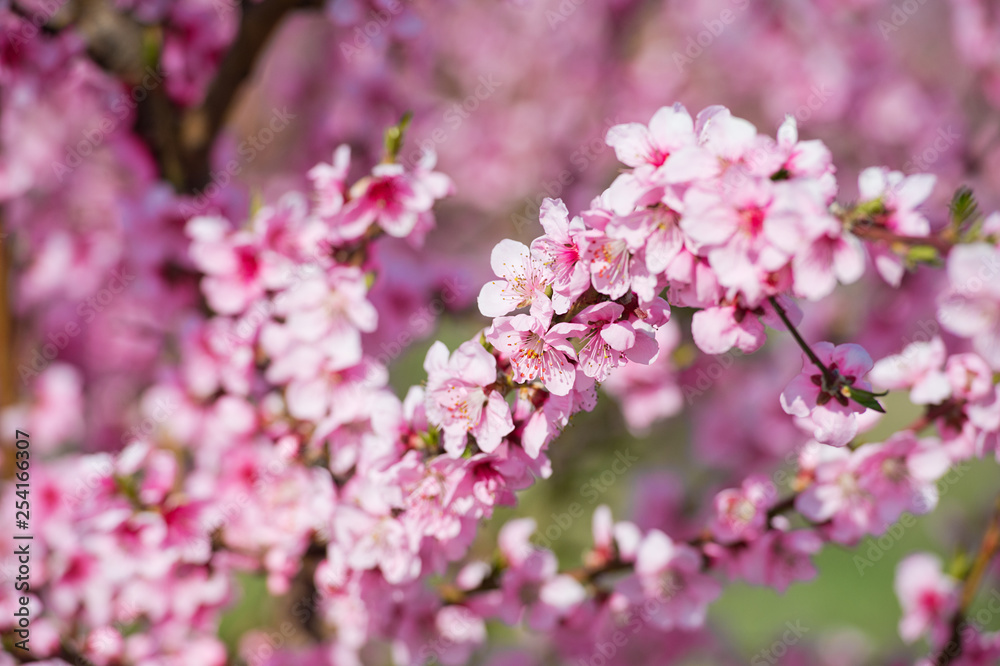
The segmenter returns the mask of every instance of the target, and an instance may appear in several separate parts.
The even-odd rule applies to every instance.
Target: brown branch
[[[265,0],[257,4],[244,2],[239,30],[206,94],[204,102],[200,106],[185,113],[180,122],[178,139],[181,147],[185,177],[184,186],[189,192],[202,187],[209,182],[209,156],[212,146],[228,115],[238,92],[251,73],[260,55],[275,29],[288,14],[297,9],[322,8],[322,0]]]
[[[947,254],[954,245],[953,242],[941,236],[931,235],[924,237],[898,234],[885,227],[866,219],[852,227],[849,231],[859,238],[871,242],[882,242],[892,245],[902,245],[907,247],[924,246],[931,246],[943,255]]]
[[[962,633],[966,615],[974,599],[985,572],[1000,549],[1000,495],[995,499],[993,514],[973,564],[965,578],[961,589],[959,606],[951,620],[951,636],[931,663],[939,666],[947,666],[960,656],[963,650]]]
[[[776,297],[770,297],[769,301],[775,311],[799,346],[812,362],[821,372],[823,376],[824,382],[832,387],[836,382],[837,378],[834,374],[818,357],[798,331],[779,302]],[[828,388],[824,385],[824,389]]]
[[[138,105],[137,130],[151,149],[163,176],[182,192],[195,192],[210,181],[209,159],[212,147],[233,107],[238,94],[251,74],[270,38],[285,17],[296,9],[322,8],[323,0],[264,0],[258,3],[240,2],[241,19],[237,34],[199,106],[186,110],[179,108],[167,95],[162,85],[155,86]],[[86,41],[88,53],[95,62],[128,85],[137,86],[148,73],[150,46],[162,46],[163,26],[143,26],[107,0],[79,0],[79,7],[73,27]]]

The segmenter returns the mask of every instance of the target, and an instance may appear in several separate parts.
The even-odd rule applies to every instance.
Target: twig
[[[959,606],[951,620],[951,636],[932,662],[938,666],[947,666],[960,656],[963,650],[962,639],[962,627],[967,613],[974,599],[979,586],[988,567],[1000,548],[1000,495],[995,499],[993,514],[973,564],[965,578],[961,589]]]
[[[822,372],[825,382],[831,386],[836,382],[836,378],[831,370],[825,366],[808,344],[802,337],[788,317],[785,311],[775,297],[770,297],[769,301],[781,320],[786,326],[796,342],[817,368],[819,368]]]
[[[858,225],[851,228],[851,232],[859,238],[873,242],[884,242],[891,245],[898,244],[910,247],[917,246],[929,246],[934,248],[944,255],[953,247],[954,243],[946,238],[934,235],[923,237],[898,234],[883,226],[876,225],[873,220],[864,219]]]

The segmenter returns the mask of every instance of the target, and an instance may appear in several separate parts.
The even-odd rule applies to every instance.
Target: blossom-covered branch
[[[1000,256],[1000,215],[982,217],[962,194],[944,228],[923,215],[935,178],[876,166],[860,171],[858,203],[844,206],[830,150],[818,140],[799,140],[797,120],[789,116],[773,138],[719,105],[692,115],[680,104],[658,110],[648,124],[611,122],[604,140],[626,168],[585,206],[539,196],[542,234],[531,242],[504,239],[489,254],[495,279],[467,294],[456,262],[435,261],[434,205],[457,190],[428,147],[469,148],[469,172],[486,184],[463,202],[471,219],[489,206],[499,147],[440,129],[403,157],[403,123],[389,131],[384,159],[367,155],[360,139],[254,197],[223,187],[199,199],[171,192],[164,179],[188,190],[204,183],[211,153],[239,150],[216,139],[236,93],[280,16],[305,3],[270,0],[226,8],[214,24],[215,6],[129,1],[116,5],[137,24],[171,18],[145,55],[171,72],[156,97],[166,134],[152,149],[185,151],[153,165],[131,130],[101,138],[124,168],[120,227],[143,232],[132,258],[118,245],[103,269],[127,271],[95,279],[98,248],[114,246],[98,195],[84,222],[103,233],[48,236],[29,266],[19,308],[42,307],[54,286],[75,287],[69,313],[93,320],[101,346],[115,333],[95,316],[106,307],[122,307],[122,320],[149,337],[122,365],[146,361],[134,382],[120,382],[88,432],[69,416],[83,411],[84,373],[68,363],[21,365],[21,379],[37,381],[33,399],[4,414],[44,431],[36,483],[39,561],[32,583],[33,659],[90,660],[99,664],[224,663],[230,658],[217,635],[220,618],[234,603],[239,572],[262,573],[272,596],[305,593],[309,612],[295,614],[298,647],[276,650],[261,633],[244,636],[239,655],[252,663],[361,663],[374,643],[388,643],[396,663],[465,663],[485,640],[487,620],[526,624],[547,634],[553,656],[576,660],[626,622],[671,658],[706,640],[705,613],[726,582],[738,580],[780,589],[814,576],[812,557],[825,542],[851,546],[886,531],[904,512],[927,513],[937,504],[936,484],[951,466],[995,454],[1000,423],[997,280],[990,271]],[[637,431],[680,409],[679,357],[692,369],[717,369],[765,346],[768,326],[790,332],[805,353],[797,376],[771,348],[747,362],[781,369],[717,384],[703,420],[697,456],[714,446],[737,469],[688,524],[642,513],[616,523],[604,507],[593,515],[594,542],[580,568],[561,568],[552,550],[533,544],[533,521],[516,518],[502,527],[496,561],[468,560],[480,524],[554,469],[548,454],[577,414],[594,408],[600,386],[624,404],[627,424]],[[945,263],[936,334],[911,344],[846,326],[828,343],[800,311],[860,279],[870,262],[890,287],[901,286],[906,268]],[[86,112],[94,97],[121,92],[81,57],[82,46],[65,33],[4,53],[0,74],[23,104],[2,115],[28,125],[44,82],[64,77],[76,88],[54,102]],[[389,388],[388,370],[412,341],[431,335],[437,314],[477,301],[482,328],[452,348],[434,341],[423,360],[427,378],[399,397]],[[78,174],[50,176],[50,150],[28,144],[46,158],[3,163],[3,196],[40,201],[64,188],[43,189],[65,175],[78,191],[104,193]],[[882,416],[875,389],[907,391],[925,415],[912,426],[860,447],[860,437]],[[402,55],[401,38],[414,24],[395,14],[358,34],[382,38],[367,52],[398,56],[424,75],[448,79],[451,72]],[[342,89],[388,110],[396,85],[376,70],[351,74],[338,65],[321,76],[345,81]],[[328,21],[362,28],[365,3],[326,3]],[[486,112],[486,82],[444,119],[463,133],[471,106]],[[904,592],[905,637],[917,636],[931,609]],[[340,108],[309,129],[336,146]],[[15,209],[25,239],[51,217]],[[795,473],[767,477],[786,439]],[[137,299],[113,301],[133,269],[140,273]],[[149,106],[126,105],[123,118],[143,126]],[[732,401],[765,415],[748,425]],[[630,9],[618,8],[615,36],[623,36]],[[921,566],[922,577],[946,591],[950,583]],[[991,659],[993,638],[985,634],[974,645]]]

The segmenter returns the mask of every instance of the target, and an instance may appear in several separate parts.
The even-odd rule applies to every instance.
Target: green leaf
[[[978,204],[971,189],[966,186],[962,186],[957,189],[949,206],[952,225],[957,229],[961,228],[964,224],[978,216]]]
[[[430,450],[437,450],[440,440],[440,434],[438,428],[434,426],[429,426],[428,431],[419,433],[419,437],[423,442],[426,448]]]
[[[885,214],[886,210],[883,200],[880,198],[872,200],[858,203],[843,213],[843,218],[848,229],[855,227],[864,228],[879,225],[877,218]]]
[[[253,187],[250,200],[250,213],[249,218],[253,219],[264,206],[264,199],[261,190]]]
[[[863,218],[865,218],[881,214],[885,212],[885,205],[883,200],[881,198],[859,203],[853,208],[853,213]]]
[[[964,580],[969,573],[972,564],[968,555],[963,552],[958,552],[951,559],[946,568],[946,573],[957,580]]]
[[[845,386],[840,390],[844,395],[859,404],[867,408],[882,413],[886,413],[885,410],[876,398],[886,395],[889,392],[875,393],[849,386]]]
[[[412,112],[406,111],[398,124],[389,128],[385,132],[384,140],[386,156],[385,157],[386,162],[395,162],[398,155],[402,147],[405,132],[413,116]]]
[[[934,247],[930,245],[917,245],[909,248],[907,255],[907,261],[911,264],[936,264],[940,263],[939,251]]]
[[[482,347],[492,354],[494,350],[493,345],[487,341],[485,334],[485,330],[480,332],[479,341]]]
[[[156,68],[158,66],[162,49],[162,39],[160,31],[150,26],[142,32],[140,45],[142,62],[144,66]]]

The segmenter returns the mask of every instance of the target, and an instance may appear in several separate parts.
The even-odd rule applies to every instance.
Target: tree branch
[[[163,177],[172,183],[179,192],[193,192],[204,187],[210,180],[210,156],[212,147],[233,107],[236,97],[253,70],[270,38],[285,17],[297,9],[317,9],[323,6],[322,0],[263,0],[258,3],[240,2],[242,12],[238,31],[200,105],[186,111],[178,107],[160,86],[149,91],[145,99],[138,104],[137,130],[152,151]],[[143,26],[105,0],[79,0],[79,8],[73,26],[86,42],[88,53],[95,62],[128,85],[138,85],[150,64],[144,58],[150,44],[162,45],[163,26]]]
[[[182,151],[184,172],[184,189],[191,191],[201,188],[209,182],[209,157],[212,146],[218,135],[240,89],[251,73],[265,46],[276,28],[287,15],[297,9],[322,8],[323,0],[265,0],[258,4],[242,2],[242,15],[239,30],[206,94],[204,102],[200,106],[185,113],[181,119],[178,137]]]
[[[820,369],[826,382],[832,386],[837,378],[833,374],[818,357],[798,331],[787,315],[783,307],[780,305],[775,297],[770,297],[769,300],[772,306],[795,340],[800,347],[818,369]]]
[[[966,615],[974,599],[983,577],[989,565],[1000,549],[1000,495],[995,499],[993,514],[973,564],[965,578],[960,595],[959,607],[952,618],[950,638],[931,662],[939,666],[947,666],[960,656],[963,650],[962,639],[962,631]]]

